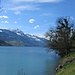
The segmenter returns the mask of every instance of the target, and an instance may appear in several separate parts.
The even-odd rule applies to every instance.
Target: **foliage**
[[[2,40],[0,40],[0,46],[12,46],[12,45]]]
[[[56,74],[57,75],[75,75],[75,61],[74,61],[70,63],[64,67],[61,71]],[[75,52],[70,53],[70,56],[66,57],[68,56],[66,56],[60,60],[60,63],[63,64],[67,61],[73,58],[75,58]]]
[[[13,46],[24,46],[24,43],[20,41],[14,40],[12,41],[5,41],[8,43],[12,45]]]
[[[60,73],[56,74],[57,75],[75,75],[75,62],[72,62],[72,63],[66,66]]]
[[[67,55],[70,53],[70,49],[72,48],[73,39],[74,41],[73,37],[75,34],[73,34],[74,28],[73,30],[74,23],[73,19],[70,17],[60,17],[62,18],[58,18],[57,22],[56,20],[57,26],[55,30],[50,30],[46,33],[46,37],[48,37],[48,39],[49,39],[47,43],[47,47],[54,49],[62,56]]]
[[[71,37],[72,41],[72,45],[74,49],[75,47],[75,29],[72,33],[72,39]]]

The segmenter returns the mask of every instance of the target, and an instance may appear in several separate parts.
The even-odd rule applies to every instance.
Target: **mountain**
[[[13,46],[11,44],[7,43],[4,41],[0,40],[0,46]]]
[[[27,46],[34,47],[38,46],[41,47],[45,46],[45,42],[48,41],[44,38],[41,38],[37,36],[28,34],[24,34],[21,30],[17,29],[8,29],[10,30],[4,29],[0,29],[0,40],[4,41],[8,44],[12,45],[13,46]]]

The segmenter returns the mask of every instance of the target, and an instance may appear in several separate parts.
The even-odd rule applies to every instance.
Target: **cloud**
[[[22,26],[19,26],[19,28],[22,28]]]
[[[59,2],[63,0],[11,0],[16,3],[21,2],[38,2],[42,3],[47,2],[52,2],[50,3]]]
[[[8,16],[2,15],[4,16],[0,16],[0,18],[10,18]]]
[[[16,23],[17,23],[17,21],[13,22]]]
[[[1,21],[1,23],[8,24],[10,22],[6,21]]]
[[[22,26],[18,26],[18,29],[22,28]]]
[[[8,10],[16,10],[16,12],[17,10],[16,14],[21,13],[17,11],[19,10],[39,10],[40,8],[35,7],[37,6],[29,5],[23,5],[21,6],[17,6],[9,8]]]
[[[22,12],[16,11],[15,14],[17,15],[21,13]]]
[[[3,23],[7,24],[10,22],[6,21]]]
[[[35,29],[39,28],[39,25],[38,25],[33,28]]]
[[[48,2],[53,3],[63,1],[61,0],[38,0],[38,2]]]
[[[49,17],[49,16],[53,16],[53,14],[51,14],[45,13],[47,14],[42,14],[42,16]]]
[[[29,22],[29,23],[33,23],[35,20],[34,19],[30,19]]]
[[[6,13],[7,13],[7,11],[3,11]]]

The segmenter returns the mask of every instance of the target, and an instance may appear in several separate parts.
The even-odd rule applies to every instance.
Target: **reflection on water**
[[[54,69],[58,63],[59,57],[53,52],[48,53],[46,52],[46,48],[34,47],[0,47],[0,75],[24,75],[22,74],[29,75],[55,75],[54,70]],[[21,70],[22,69],[24,70]]]

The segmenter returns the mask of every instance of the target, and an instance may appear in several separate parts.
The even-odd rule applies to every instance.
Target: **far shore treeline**
[[[55,50],[56,50],[56,51],[59,55],[63,57],[63,56],[67,55],[68,56],[72,51],[71,52],[72,48],[75,48],[75,22],[73,18],[71,17],[61,17],[56,20],[56,25],[57,25],[55,29],[49,29],[49,30],[45,35],[48,39],[46,46],[49,48],[51,48]]]

